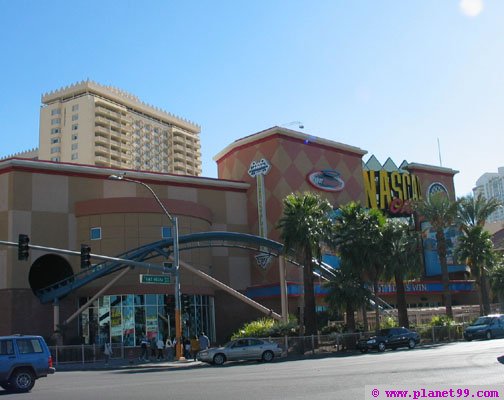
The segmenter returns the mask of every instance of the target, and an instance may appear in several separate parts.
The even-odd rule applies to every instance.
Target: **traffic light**
[[[188,313],[190,309],[190,296],[185,294],[182,294],[181,297],[181,303],[182,312],[184,313]]]
[[[91,253],[91,247],[85,244],[81,244],[81,267],[82,269],[89,268],[91,265],[91,260],[90,262],[91,257],[90,253]]]
[[[30,242],[28,235],[23,234],[19,234],[18,241],[18,260],[27,260],[29,256],[29,240]]]

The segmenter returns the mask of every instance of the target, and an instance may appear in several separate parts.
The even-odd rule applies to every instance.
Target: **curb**
[[[191,368],[202,367],[207,364],[197,361],[190,361],[186,360],[182,361],[166,362],[155,362],[157,361],[149,362],[130,362],[127,360],[120,360],[114,361],[114,360],[107,364],[103,362],[89,363],[79,363],[59,364],[55,366],[56,372],[77,371],[98,371],[121,370],[144,369],[187,369]]]

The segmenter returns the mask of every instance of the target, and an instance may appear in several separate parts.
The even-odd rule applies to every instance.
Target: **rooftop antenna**
[[[439,162],[441,168],[442,166],[442,160],[441,156],[440,143],[439,138],[437,138],[438,150]]]
[[[279,126],[284,127],[295,125],[300,129],[304,129],[304,126],[302,122],[298,121],[293,121],[288,123],[282,124]]]

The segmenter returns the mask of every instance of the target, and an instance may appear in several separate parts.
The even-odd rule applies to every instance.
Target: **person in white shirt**
[[[110,342],[106,342],[104,345],[104,350],[103,350],[105,357],[105,363],[108,364],[109,360],[113,353],[112,349],[111,344]]]
[[[156,343],[157,351],[157,359],[158,361],[164,359],[163,348],[164,350],[164,343],[163,341],[159,336]]]
[[[165,345],[167,356],[167,360],[169,361],[173,361],[174,357],[174,346],[175,344],[173,340],[169,337],[166,340]]]
[[[209,338],[206,336],[204,332],[201,332],[199,338],[199,342],[200,350],[205,350],[209,347],[210,341],[209,343]]]

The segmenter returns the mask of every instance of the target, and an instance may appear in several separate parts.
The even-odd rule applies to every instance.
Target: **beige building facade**
[[[11,242],[0,249],[0,333],[37,333],[49,337],[58,327],[54,321],[65,322],[73,313],[80,312],[78,318],[64,325],[65,343],[122,343],[127,346],[139,346],[142,337],[167,337],[173,335],[174,319],[174,285],[147,284],[139,279],[140,274],[161,274],[138,266],[134,270],[118,269],[107,275],[96,275],[84,285],[76,286],[83,274],[101,272],[100,260],[92,259],[93,267],[81,269],[79,253],[81,244],[89,245],[93,254],[132,259],[131,252],[149,250],[149,262],[160,266],[166,259],[170,222],[153,196],[145,187],[136,183],[108,179],[112,175],[122,175],[150,186],[167,210],[178,218],[181,238],[181,260],[264,306],[267,312],[285,312],[300,317],[303,307],[303,271],[296,263],[286,262],[284,273],[276,254],[264,255],[261,244],[252,249],[239,242],[224,246],[216,238],[211,244],[200,238],[232,233],[279,242],[281,238],[278,223],[283,214],[283,199],[290,193],[312,191],[327,199],[335,210],[353,200],[377,208],[390,217],[411,217],[409,203],[443,190],[452,199],[456,197],[453,176],[458,172],[447,168],[404,162],[389,172],[391,162],[363,164],[362,158],[366,150],[280,127],[273,127],[233,142],[217,155],[218,179],[61,162],[13,158],[0,161],[0,240]],[[264,315],[259,311],[202,276],[181,268],[182,313],[184,335],[192,336],[204,329],[212,340],[221,343],[245,323]],[[407,302],[411,308],[440,306],[443,301],[439,267],[430,258],[435,247],[435,232],[413,219],[422,234],[424,263],[422,278],[406,285]],[[449,265],[454,306],[477,302],[474,281],[468,279],[466,266]],[[76,251],[72,256],[30,248],[28,261],[19,261],[16,246],[19,234],[29,235],[30,244]],[[327,307],[324,301],[327,289],[318,278],[314,286],[319,311]],[[393,304],[396,292],[394,285],[382,282],[378,294]],[[321,257],[328,267],[339,268],[335,253],[329,252]],[[47,299],[42,291],[60,288],[71,290]],[[98,296],[86,310],[77,311],[94,295]],[[191,233],[197,239],[190,245],[185,240]],[[124,276],[110,286],[105,286],[124,272]],[[72,110],[71,102],[64,108]]]
[[[40,113],[39,148],[38,159],[56,162],[68,162],[118,168],[200,176],[202,171],[201,163],[200,126],[142,102],[135,96],[113,87],[103,85],[87,80],[54,91],[43,95]]]
[[[125,252],[163,239],[163,230],[170,226],[170,222],[152,196],[144,187],[132,183],[109,180],[109,175],[125,172],[108,168],[22,159],[0,160],[0,239],[17,243],[19,233],[29,235],[30,244],[79,251],[82,243],[89,244],[93,253],[114,257]],[[79,256],[68,256],[31,248],[28,261],[18,261],[16,247],[0,246],[0,335],[15,332],[37,332],[49,338],[54,328],[53,304],[42,304],[34,294],[36,290],[81,272]],[[167,209],[179,218],[180,237],[191,233],[218,231],[247,232],[246,195],[249,184],[206,178],[138,172],[130,172],[127,177],[146,182],[157,194]],[[135,345],[149,329],[149,315],[155,315],[155,327],[158,335],[158,316],[165,337],[173,333],[173,313],[174,285],[145,285],[139,283],[139,274],[159,274],[159,271],[135,268],[103,294],[90,309],[66,327],[66,339],[83,338],[87,341],[98,342],[96,337],[89,340],[89,324],[99,324],[102,334],[104,323],[109,323],[106,337],[115,337],[117,341],[125,342],[128,323],[125,316],[114,319],[114,305],[118,301],[126,316],[130,310],[136,317],[136,339],[128,344]],[[196,324],[203,326],[215,341],[216,337],[215,325],[228,334],[235,327],[236,321],[244,321],[243,304],[190,272],[181,270],[181,289],[184,296],[190,296],[191,308],[188,312],[192,319],[186,328],[194,329]],[[237,290],[245,290],[251,283],[252,266],[248,252],[239,249],[206,247],[180,251],[182,260]],[[106,285],[116,275],[112,274],[93,281],[59,300],[60,322],[64,321],[85,301]],[[148,260],[151,264],[162,265],[166,258],[159,256]],[[215,313],[216,309],[233,309],[233,303],[240,303],[234,316],[232,311]],[[104,312],[104,303],[109,304]],[[92,264],[101,262],[95,259]]]

